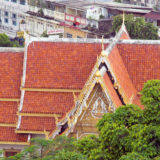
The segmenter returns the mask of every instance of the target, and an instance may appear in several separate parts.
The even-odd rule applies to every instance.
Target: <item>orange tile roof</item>
[[[23,53],[3,53],[1,51],[0,56],[0,91],[0,98],[19,98],[20,96],[20,88],[22,73]]]
[[[73,93],[69,93],[55,92],[30,92],[28,91],[26,92],[25,93],[23,107],[22,111],[20,112],[27,113],[49,113],[62,114],[66,113],[72,108],[74,104]]]
[[[13,127],[0,127],[0,143],[1,141],[10,142],[27,142],[28,136],[27,134],[16,134],[15,132],[15,128]]]
[[[53,117],[32,117],[22,116],[20,127],[19,131],[20,130],[31,131],[44,131],[44,129],[47,131],[51,131],[55,129],[56,127],[55,118]]]
[[[26,80],[25,87],[38,88],[60,88],[65,89],[63,88],[74,89],[81,89],[84,85],[87,79],[90,74],[93,67],[96,61],[97,57],[101,52],[101,44],[95,43],[76,43],[56,42],[32,42],[29,46],[28,48],[27,65]]]
[[[155,79],[160,79],[160,70],[159,72],[160,66],[160,45],[152,44],[118,44],[118,49],[121,56],[124,64],[135,87],[139,92],[143,87],[144,83],[148,80]]]
[[[136,91],[137,92],[133,85],[131,80],[126,69],[122,59],[119,53],[119,51],[117,47],[118,46],[115,46],[109,55],[108,58],[112,68],[113,72],[115,75],[118,82],[118,83],[123,90],[124,93],[127,98],[129,99],[133,94],[136,95]],[[123,94],[122,92],[121,94]]]
[[[121,39],[130,39],[129,35],[128,37],[129,33],[127,36],[127,33],[123,32],[120,38]]]
[[[18,108],[18,103],[16,102],[0,102],[0,123],[3,123],[16,124],[17,120],[17,114],[16,116]]]
[[[103,77],[105,83],[107,88],[108,88],[107,92],[108,91],[111,98],[113,102],[116,106],[114,107],[118,107],[122,105],[122,104],[113,86],[107,74],[105,73]]]

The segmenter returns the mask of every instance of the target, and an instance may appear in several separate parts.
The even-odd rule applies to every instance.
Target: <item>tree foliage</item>
[[[95,144],[91,144],[93,138],[89,137],[86,137],[87,141],[85,141],[85,148],[81,149],[84,144],[84,139],[78,141],[80,147],[79,150],[88,157],[89,160],[158,160],[160,157],[160,118],[159,120],[160,114],[160,80],[150,80],[145,84],[143,89],[141,92],[142,95],[141,100],[145,110],[141,110],[138,106],[132,105],[127,105],[119,107],[114,113],[109,113],[105,114],[98,124],[99,134],[99,138],[98,136]],[[89,144],[90,151],[88,154],[88,148],[86,149]]]
[[[129,34],[132,39],[150,39],[154,40],[158,39],[158,28],[156,27],[151,23],[145,22],[144,18],[140,17],[136,18],[131,14],[127,14],[129,15],[125,15],[125,22],[124,22],[126,27]],[[113,23],[112,30],[116,32],[119,30],[122,24],[122,15],[118,15],[113,18]]]
[[[20,47],[19,43],[17,42],[19,41],[10,41],[9,37],[4,33],[0,33],[0,47]]]
[[[21,152],[13,156],[6,158],[2,159],[5,160],[52,160],[50,159],[59,160],[79,160],[86,159],[86,156],[83,155],[76,150],[75,144],[76,140],[73,138],[68,138],[65,136],[59,136],[52,140],[48,140],[40,138],[36,138],[32,139],[31,144],[30,146],[26,148]]]

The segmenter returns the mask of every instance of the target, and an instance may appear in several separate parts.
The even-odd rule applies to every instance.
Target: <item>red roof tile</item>
[[[16,116],[18,109],[18,103],[16,102],[0,102],[0,123],[3,123],[16,124],[17,118],[17,114]]]
[[[23,53],[3,53],[1,51],[0,56],[0,91],[0,98],[19,98],[20,96],[20,88],[22,73]]]
[[[27,134],[16,134],[15,132],[15,128],[13,127],[0,127],[0,141],[3,141],[7,142],[5,141],[10,142],[27,142],[28,136]]]
[[[72,108],[74,104],[73,93],[69,93],[55,92],[27,92],[29,91],[25,92],[23,107],[22,112],[27,113],[51,113],[62,114],[66,113]]]
[[[56,126],[55,119],[54,117],[31,117],[23,116],[21,120],[20,129],[18,130],[33,131],[44,131],[44,129],[47,131],[51,131],[55,129]]]
[[[124,64],[135,87],[139,92],[143,87],[144,83],[148,80],[155,79],[160,79],[160,73],[159,69],[160,67],[160,45],[146,44],[118,44],[117,47],[118,45],[119,52],[122,58]]]
[[[158,12],[152,11],[144,15],[145,18],[149,18],[155,20],[160,20],[160,13]]]
[[[28,50],[27,65],[26,80],[25,87],[38,88],[62,88],[77,89],[81,89],[84,85],[87,79],[90,74],[93,67],[96,61],[97,57],[101,52],[101,44],[93,43],[75,43],[55,42],[33,42],[29,45]]]
[[[125,33],[126,32],[123,32],[120,38],[121,39],[130,39],[129,34]]]
[[[118,83],[123,90],[122,90],[127,98],[129,99],[131,96],[136,95],[136,91],[137,92],[133,85],[131,80],[126,69],[122,59],[117,48],[117,46],[115,46],[109,55],[108,58],[110,62],[113,72],[115,75],[118,82]],[[121,94],[123,94],[122,92]]]
[[[103,78],[107,88],[108,88],[107,92],[108,91],[111,98],[113,102],[116,106],[117,107],[121,106],[122,104],[114,88],[114,87],[111,82],[107,74],[105,73]]]

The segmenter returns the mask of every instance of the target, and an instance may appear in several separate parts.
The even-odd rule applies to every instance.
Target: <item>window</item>
[[[17,25],[16,21],[13,20],[12,23],[15,27]]]
[[[23,5],[25,5],[25,0],[20,0],[20,4]]]
[[[67,38],[72,38],[72,34],[67,33]]]
[[[8,18],[6,18],[4,19],[5,23],[8,23]]]
[[[19,150],[4,150],[4,157],[14,156],[15,155],[19,152],[21,151]]]
[[[12,16],[12,18],[16,18],[17,17],[16,14],[13,13]]]
[[[17,3],[17,0],[11,0],[11,2]]]
[[[6,11],[4,12],[5,16],[8,16],[8,12]]]
[[[81,38],[83,37],[77,36],[77,38]]]

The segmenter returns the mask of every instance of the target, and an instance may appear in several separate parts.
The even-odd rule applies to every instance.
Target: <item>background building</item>
[[[27,4],[27,0],[1,0],[0,3],[0,33],[6,33],[8,36],[12,38],[16,37],[17,32],[20,30],[20,21],[21,23],[23,19],[24,24],[25,22],[25,18],[24,14],[27,10],[28,6]]]

